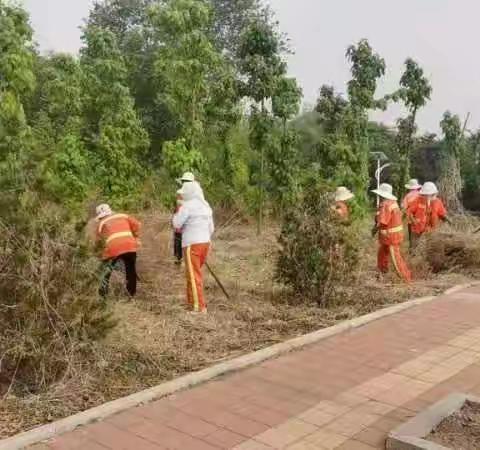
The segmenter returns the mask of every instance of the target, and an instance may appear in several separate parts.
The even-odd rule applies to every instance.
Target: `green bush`
[[[340,221],[332,207],[334,203],[331,189],[327,186],[317,182],[312,182],[303,193],[296,206],[287,212],[285,216],[279,241],[281,247],[279,253],[276,270],[276,279],[293,289],[294,294],[307,300],[314,300],[321,306],[327,306],[336,300],[337,287],[353,276],[358,260],[358,249],[354,223]]]

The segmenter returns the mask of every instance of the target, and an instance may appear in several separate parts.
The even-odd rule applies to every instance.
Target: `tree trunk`
[[[449,213],[453,213],[460,214],[464,213],[464,208],[461,199],[461,195],[463,186],[459,164],[458,160],[454,155],[449,155],[445,162],[443,172],[438,184],[439,184],[439,188],[440,196],[445,203],[445,205]]]

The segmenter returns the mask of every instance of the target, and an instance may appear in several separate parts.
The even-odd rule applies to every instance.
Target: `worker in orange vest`
[[[412,231],[414,240],[418,240],[419,237],[425,233],[435,230],[444,221],[449,222],[447,215],[447,211],[442,201],[437,197],[438,191],[436,185],[432,182],[426,182],[421,188],[419,197],[415,201],[410,204],[408,211],[408,216],[411,217],[412,223]]]
[[[207,313],[207,307],[203,289],[203,279],[202,268],[206,261],[209,251],[211,243],[211,237],[214,231],[214,227],[212,210],[210,206],[204,198],[203,191],[198,182],[190,182],[184,184],[181,191],[183,202],[182,206],[173,218],[173,227],[182,230],[182,246],[185,259],[187,290],[187,300],[189,308],[195,313]]]
[[[420,195],[420,191],[423,185],[419,184],[417,179],[412,179],[404,186],[408,191],[404,197],[402,201],[402,208],[405,212],[407,217],[407,224],[408,228],[409,244],[410,250],[413,250],[415,243],[415,237],[412,231],[412,217],[408,213],[410,206],[417,200]]]
[[[99,292],[100,296],[104,298],[108,295],[110,278],[115,266],[119,261],[123,261],[125,267],[127,291],[132,298],[136,293],[137,281],[136,262],[138,246],[138,238],[141,226],[139,221],[132,217],[126,214],[118,214],[114,213],[108,204],[101,204],[96,209],[96,220],[98,224],[96,234],[96,241],[98,245],[103,247],[102,256],[103,261],[101,282]]]
[[[411,273],[401,253],[400,246],[404,238],[402,222],[402,214],[396,198],[392,192],[392,186],[386,183],[382,183],[379,188],[372,191],[382,199],[377,212],[376,223],[373,234],[379,233],[379,247],[377,259],[377,268],[382,273],[388,273],[390,258],[392,261],[395,269],[401,278],[407,282],[410,282],[412,278]]]
[[[409,206],[419,197],[422,186],[418,181],[417,179],[411,179],[405,186],[408,192],[407,193],[404,197],[402,201],[402,209],[406,211],[407,211]]]
[[[349,218],[349,209],[347,203],[350,200],[354,198],[354,194],[347,188],[343,186],[337,188],[335,195],[335,210],[338,217],[342,220],[347,221]]]

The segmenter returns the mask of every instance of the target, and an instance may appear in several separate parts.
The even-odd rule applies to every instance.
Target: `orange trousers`
[[[201,244],[194,244],[183,249],[184,251],[187,286],[187,299],[188,305],[194,312],[201,312],[206,310],[206,304],[203,289],[203,279],[202,268],[208,255],[210,244],[208,243],[203,243]]]
[[[397,273],[401,278],[407,282],[410,282],[412,279],[411,271],[409,269],[401,253],[399,245],[390,245],[380,244],[378,252],[377,262],[377,266],[380,272],[387,273],[389,269],[390,258]]]

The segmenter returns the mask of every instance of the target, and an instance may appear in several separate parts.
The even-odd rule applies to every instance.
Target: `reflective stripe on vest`
[[[380,233],[384,235],[386,235],[401,232],[403,231],[403,226],[401,225],[396,227],[384,230],[380,230]]]
[[[99,225],[98,228],[99,233],[101,233],[105,224],[110,221],[116,219],[123,218],[127,219],[129,216],[125,214],[114,214],[102,220]]]
[[[107,244],[111,242],[112,240],[125,237],[134,237],[132,233],[133,232],[127,231],[123,232],[120,232],[114,233],[107,238],[106,241]]]

